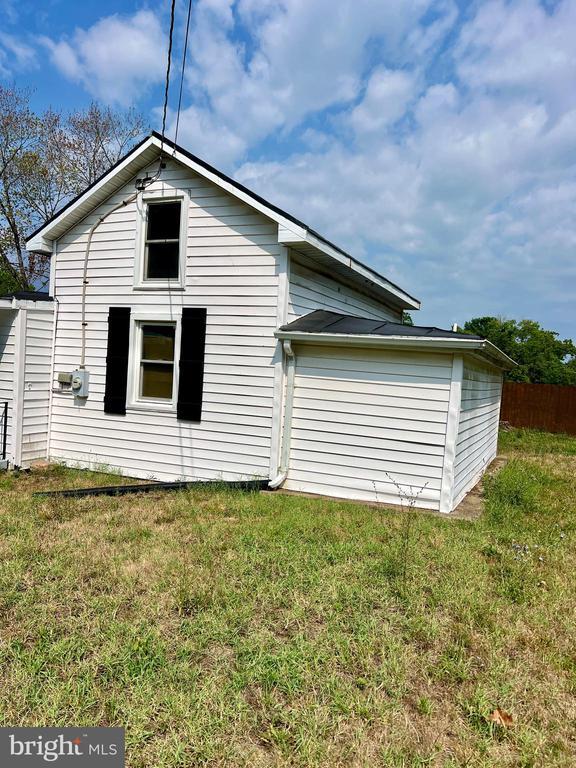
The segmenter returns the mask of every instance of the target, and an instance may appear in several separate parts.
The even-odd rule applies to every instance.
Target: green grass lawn
[[[415,513],[406,550],[407,514],[360,505],[278,494],[191,492],[57,501],[32,498],[32,490],[106,483],[111,478],[59,468],[0,479],[0,725],[114,725],[126,727],[128,765],[132,768],[199,766],[563,766],[576,765],[576,629],[575,604],[576,438],[510,431],[502,436],[502,451],[511,455],[508,464],[487,483],[485,516],[473,522]],[[512,714],[513,726],[503,729],[488,720],[495,707]]]

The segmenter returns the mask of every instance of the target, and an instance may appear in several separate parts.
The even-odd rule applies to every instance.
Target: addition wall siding
[[[285,488],[339,497],[399,504],[402,498],[413,496],[418,507],[439,509],[446,426],[452,369],[452,355],[295,345],[297,360],[289,469]]]
[[[22,421],[21,466],[28,467],[33,461],[47,458],[47,450],[50,389],[50,378],[52,354],[53,316],[52,309],[26,309],[25,357],[24,366],[24,385],[22,395]]]
[[[402,312],[392,307],[389,307],[357,290],[311,270],[292,257],[290,263],[290,277],[288,313],[290,321],[318,309],[328,310],[345,314],[370,318],[401,322]]]
[[[454,507],[458,504],[469,490],[477,483],[487,467],[496,456],[502,384],[502,374],[498,370],[465,359],[463,373],[461,406],[454,469]]]
[[[15,349],[15,324],[16,312],[11,310],[1,310],[0,315],[0,421],[3,413],[4,401],[8,401],[7,458],[11,461],[13,426],[13,406]]]
[[[183,190],[189,194],[185,291],[134,291],[134,267],[137,207],[134,202],[112,214],[95,232],[89,260],[87,298],[87,337],[86,366],[90,372],[90,396],[79,406],[70,393],[54,393],[50,450],[52,458],[94,467],[107,466],[136,477],[163,479],[231,479],[269,476],[273,406],[274,358],[278,288],[277,259],[279,252],[276,224],[189,170],[171,161],[161,177],[146,192],[161,191],[167,195]],[[130,306],[133,313],[154,317],[155,312],[176,318],[183,307],[206,307],[208,312],[202,420],[200,424],[177,420],[175,413],[128,409],[126,416],[107,415],[103,410],[107,337],[107,315],[109,306]],[[79,364],[82,267],[88,230],[98,217],[135,191],[131,182],[58,241],[55,271],[55,289],[60,305],[55,354],[55,372],[73,370]]]

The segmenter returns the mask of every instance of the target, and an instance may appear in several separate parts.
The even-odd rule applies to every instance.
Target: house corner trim
[[[284,393],[284,375],[285,375],[283,350],[281,341],[277,340],[274,359],[273,412],[271,436],[270,467],[270,478],[276,477],[281,460],[281,448],[282,420]],[[278,328],[286,323],[288,318],[289,287],[290,273],[290,259],[288,247],[281,245],[278,261],[278,298],[276,323]]]
[[[460,418],[464,364],[462,355],[454,355],[453,359],[446,429],[439,510],[443,513],[449,513],[453,510],[454,494],[456,445],[458,434]]]
[[[20,308],[16,319],[15,336],[15,346],[16,352],[14,368],[14,391],[12,405],[13,412],[12,463],[16,468],[22,465],[22,442],[23,420],[25,373],[26,341],[27,316],[28,312],[26,308]]]

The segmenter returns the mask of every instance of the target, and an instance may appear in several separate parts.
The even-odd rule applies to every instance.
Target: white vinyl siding
[[[420,507],[438,509],[439,505],[446,425],[452,366],[452,355],[314,346],[296,346],[297,362],[288,478],[285,487],[290,490],[303,491],[339,497],[399,504],[402,496],[417,496],[416,504]]]
[[[12,405],[13,401],[14,381],[15,343],[15,325],[16,311],[2,310],[0,314],[0,427],[4,427],[1,423],[5,400],[8,404],[7,458],[11,461],[13,423],[13,410]],[[2,433],[0,429],[0,441],[2,438]]]
[[[209,182],[171,161],[160,179],[146,191],[190,194],[187,217],[186,283],[184,291],[134,291],[133,285],[137,204],[130,204],[111,215],[95,232],[88,268],[86,366],[90,372],[90,396],[79,408],[70,394],[54,394],[50,450],[52,458],[94,466],[106,465],[137,477],[163,479],[231,479],[269,476],[274,370],[273,363],[278,294],[277,258],[279,253],[277,225]],[[176,413],[128,410],[126,416],[106,415],[103,410],[108,312],[109,306],[131,306],[133,316],[176,320],[183,307],[207,307],[207,329],[202,420],[199,425],[177,419]],[[60,304],[54,371],[72,371],[79,363],[81,272],[88,229],[97,217],[134,191],[130,183],[58,241],[54,285]]]
[[[398,310],[372,298],[351,287],[319,274],[291,258],[290,269],[289,304],[288,312],[290,321],[315,310],[322,309],[356,316],[401,322],[402,312]]]
[[[465,360],[463,373],[461,406],[455,460],[454,483],[454,507],[478,481],[489,464],[496,457],[502,382],[502,374],[497,370],[472,361]]]
[[[51,361],[52,355],[53,311],[43,309],[27,309],[26,314],[24,385],[22,396],[22,423],[21,466],[28,467],[33,461],[47,458],[47,448]]]

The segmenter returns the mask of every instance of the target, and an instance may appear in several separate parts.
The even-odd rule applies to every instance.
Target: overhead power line
[[[163,149],[165,134],[166,121],[168,101],[171,64],[173,39],[173,35],[175,12],[175,6],[176,0],[172,0],[171,5],[171,13],[169,35],[169,42],[167,64],[165,86],[165,92],[163,112],[162,128],[161,149]]]
[[[180,81],[179,96],[176,123],[174,143],[177,144],[182,98],[184,78],[188,44],[189,33],[192,4],[192,0],[189,0],[186,26],[185,41],[182,61],[182,65]]]

